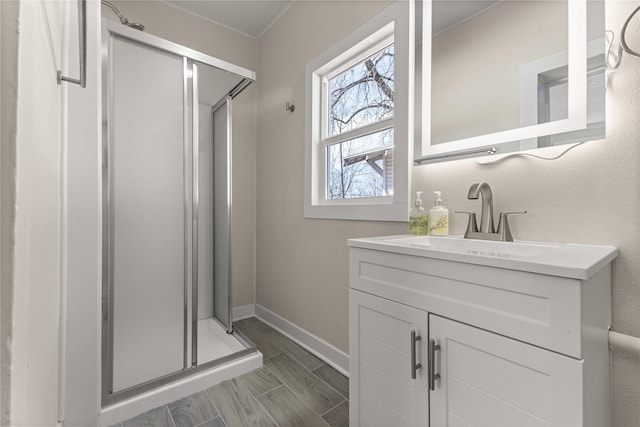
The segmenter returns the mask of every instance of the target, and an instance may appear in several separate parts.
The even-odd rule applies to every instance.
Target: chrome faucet
[[[490,186],[484,182],[476,183],[471,186],[468,193],[468,199],[478,199],[481,195],[482,199],[482,207],[480,223],[479,232],[484,233],[494,233],[495,231],[493,216],[493,198]]]
[[[493,197],[490,185],[484,182],[472,184],[469,190],[468,195],[468,199],[475,200],[482,197],[482,207],[479,230],[476,221],[476,213],[471,211],[456,211],[456,213],[465,213],[469,215],[469,222],[464,237],[474,239],[508,241],[513,241],[513,237],[511,233],[507,219],[508,215],[513,214],[526,214],[526,211],[508,211],[500,213],[500,218],[497,230],[494,225],[493,204]]]

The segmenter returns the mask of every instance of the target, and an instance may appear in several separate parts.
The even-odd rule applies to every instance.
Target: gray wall
[[[346,240],[351,237],[407,233],[407,223],[392,223],[307,219],[303,218],[304,130],[305,65],[383,8],[387,2],[351,1],[332,2],[312,1],[308,2],[295,2],[259,41],[258,145],[257,230],[257,271],[256,302],[343,351],[348,352],[348,256]],[[297,106],[294,113],[285,112],[284,105],[288,100]]]

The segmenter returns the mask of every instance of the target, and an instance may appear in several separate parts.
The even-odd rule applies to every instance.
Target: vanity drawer
[[[451,261],[437,260],[425,257],[403,255],[381,251],[350,247],[350,288],[365,292],[446,317],[506,336],[577,358],[583,358],[583,335],[588,332],[589,325],[603,326],[609,323],[610,310],[589,310],[594,304],[610,306],[610,290],[607,285],[610,279],[610,265],[588,280],[581,280]]]

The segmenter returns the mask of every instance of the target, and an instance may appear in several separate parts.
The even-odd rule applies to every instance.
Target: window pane
[[[391,45],[330,79],[328,86],[328,135],[332,136],[371,123],[393,116],[394,100],[394,46]]]
[[[393,129],[391,128],[376,133],[327,146],[327,199],[338,199],[388,196],[393,194]]]

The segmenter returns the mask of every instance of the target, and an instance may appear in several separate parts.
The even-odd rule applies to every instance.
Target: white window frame
[[[409,143],[413,133],[413,105],[415,37],[414,32],[414,0],[400,0],[391,5],[308,64],[305,69],[305,115],[305,199],[304,214],[306,218],[395,221],[408,221],[410,168],[413,144]],[[322,109],[326,104],[323,87],[327,78],[368,57],[391,43],[395,43],[394,54],[394,118],[374,123],[373,128],[380,127],[380,123],[392,123],[394,135],[393,195],[381,197],[339,199],[327,200],[325,196],[326,188],[326,145],[322,143],[326,133],[326,121]],[[348,135],[360,136],[360,130],[346,131],[339,137],[341,141]],[[334,141],[335,136],[327,140]]]

